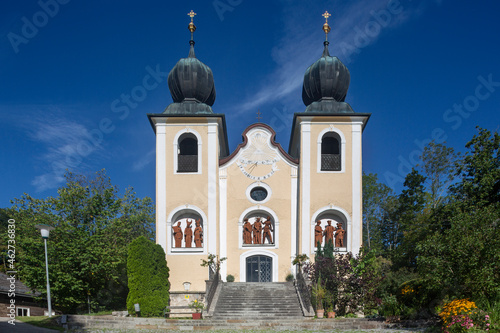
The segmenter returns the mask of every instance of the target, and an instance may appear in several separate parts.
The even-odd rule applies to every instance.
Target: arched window
[[[177,172],[198,172],[198,142],[196,136],[190,133],[185,133],[179,137],[178,144],[178,155]]]
[[[341,140],[338,134],[334,132],[328,132],[323,135],[321,143],[321,171],[341,171],[342,164],[341,157]]]

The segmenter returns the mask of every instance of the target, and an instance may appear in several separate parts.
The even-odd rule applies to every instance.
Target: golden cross
[[[258,121],[259,123],[262,118],[261,115],[260,110],[258,110],[257,115],[257,117],[256,117]]]
[[[332,15],[327,12],[329,11],[325,11],[325,13],[321,15],[325,18],[325,23],[323,25],[323,29],[325,33],[325,42],[327,42],[328,34],[331,30],[331,29],[328,23],[328,18]]]
[[[326,22],[328,22],[328,18],[332,15],[327,12],[329,11],[325,11],[325,13],[321,15],[325,18]]]
[[[190,13],[186,14],[191,17],[191,22],[192,22],[195,15],[198,15],[192,10],[191,9]]]

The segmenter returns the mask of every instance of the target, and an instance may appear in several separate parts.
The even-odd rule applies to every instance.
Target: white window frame
[[[195,174],[202,174],[202,139],[200,134],[195,130],[188,127],[179,131],[176,134],[173,141],[173,152],[174,174],[192,175]],[[198,159],[197,158],[198,166],[198,172],[178,172],[178,159],[179,139],[182,135],[187,133],[192,134],[196,137],[197,141],[198,149],[197,153]]]
[[[342,131],[332,125],[322,130],[319,134],[317,140],[317,173],[345,173],[346,149],[346,140],[344,135]],[[341,140],[340,144],[341,166],[341,171],[327,171],[321,170],[321,147],[323,136],[329,132],[332,132],[338,134]]]

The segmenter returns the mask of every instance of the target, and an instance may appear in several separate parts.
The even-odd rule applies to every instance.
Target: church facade
[[[357,113],[345,101],[350,79],[350,73],[338,58],[330,56],[326,41],[322,56],[305,71],[302,97],[306,107],[304,112],[294,114],[288,152],[275,141],[275,131],[264,123],[250,124],[242,134],[243,140],[234,151],[229,152],[225,116],[213,112],[212,107],[215,100],[215,86],[211,69],[196,58],[192,39],[188,57],[180,59],[169,74],[168,82],[173,101],[163,113],[147,114],[156,135],[156,242],[163,247],[170,270],[171,291],[184,291],[184,282],[190,282],[192,291],[204,292],[209,270],[199,264],[211,253],[228,259],[221,264],[221,276],[224,281],[227,275],[233,275],[236,282],[282,282],[294,269],[292,262],[296,255],[303,254],[313,257],[317,244],[332,241],[336,251],[357,253],[362,245],[362,132],[371,114]],[[195,27],[191,20],[189,27],[193,34]],[[323,30],[328,34],[329,28],[326,22]]]

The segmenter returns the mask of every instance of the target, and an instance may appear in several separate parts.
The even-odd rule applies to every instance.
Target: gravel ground
[[[272,333],[276,332],[283,333],[316,333],[314,332],[322,333],[326,332],[339,333],[380,333],[384,332],[391,333],[411,333],[415,332],[421,333],[425,331],[425,328],[420,329],[416,329],[388,329],[346,330],[329,330],[325,331],[305,330],[299,330],[295,331],[289,330],[245,330],[244,333]],[[148,330],[136,329],[138,330],[130,329],[90,329],[88,330],[73,330],[70,332],[77,333],[158,333],[162,332],[177,333],[185,333],[185,330]],[[216,333],[241,333],[241,330],[211,330],[203,332]]]

